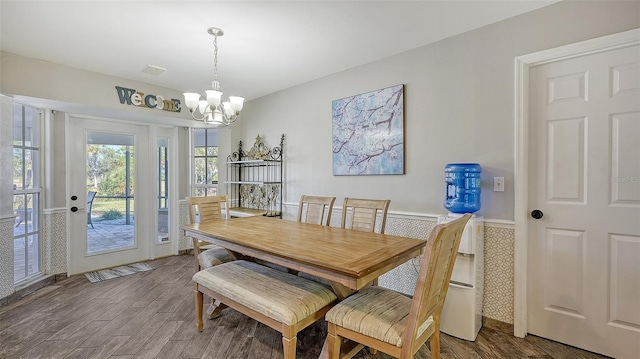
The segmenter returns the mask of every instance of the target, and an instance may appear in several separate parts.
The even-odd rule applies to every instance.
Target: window
[[[158,224],[157,239],[158,243],[167,242],[169,241],[169,178],[169,139],[165,138],[159,138],[157,141],[157,161],[157,177],[158,195],[157,205],[158,211],[157,220]]]
[[[19,282],[41,271],[40,202],[40,153],[39,149],[40,141],[40,111],[34,108],[14,103],[13,177],[13,209],[16,216],[14,231],[14,282]]]
[[[193,174],[192,195],[197,196],[217,195],[218,175],[218,134],[216,129],[193,129]]]

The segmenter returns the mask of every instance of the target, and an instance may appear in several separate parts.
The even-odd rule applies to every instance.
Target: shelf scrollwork
[[[266,161],[270,160],[275,161],[282,161],[282,151],[284,143],[284,134],[282,134],[279,147],[270,148],[265,145],[261,136],[257,135],[255,142],[251,149],[247,151],[242,150],[242,141],[239,142],[239,147],[238,151],[234,152],[227,157],[227,162],[233,162],[251,160],[261,160]]]

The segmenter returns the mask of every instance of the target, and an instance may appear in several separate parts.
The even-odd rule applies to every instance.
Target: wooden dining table
[[[426,242],[422,240],[389,235],[352,230],[260,216],[233,219],[183,225],[181,227],[185,235],[218,245],[225,248],[237,258],[255,258],[283,266],[291,270],[306,273],[329,281],[340,301],[370,283],[379,276],[421,254]],[[326,357],[326,342],[321,357]]]
[[[419,255],[425,246],[425,241],[421,240],[390,235],[358,231],[260,216],[252,216],[214,222],[189,224],[181,226],[185,235],[215,244],[225,248],[238,257],[256,258],[283,266],[295,271],[304,272],[328,280],[341,300],[390,270]]]

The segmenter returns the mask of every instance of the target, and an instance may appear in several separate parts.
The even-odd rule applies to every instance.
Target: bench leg
[[[295,359],[296,357],[296,348],[297,338],[298,337],[294,336],[291,338],[286,338],[284,335],[282,338],[284,355],[284,359]]]

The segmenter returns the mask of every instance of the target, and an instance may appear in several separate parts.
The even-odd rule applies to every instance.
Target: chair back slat
[[[330,225],[331,216],[333,205],[335,201],[335,197],[312,196],[302,195],[300,201],[298,213],[298,222]]]
[[[357,199],[348,197],[344,199],[342,213],[341,228],[344,228],[368,232],[374,232],[376,229],[376,222],[379,215],[380,217],[380,233],[384,233],[390,200]]]
[[[444,304],[463,231],[467,222],[472,217],[469,213],[451,222],[437,225],[432,231],[427,241],[423,262],[421,266],[413,298],[403,341],[409,347],[402,350],[412,350],[413,343],[421,334],[421,327],[430,317],[439,318],[434,322],[438,323]],[[440,328],[432,328],[438,332]]]
[[[199,223],[215,220],[226,219],[230,218],[228,198],[227,195],[221,195],[219,196],[210,196],[188,197],[190,223],[196,223],[196,216],[197,214]]]

